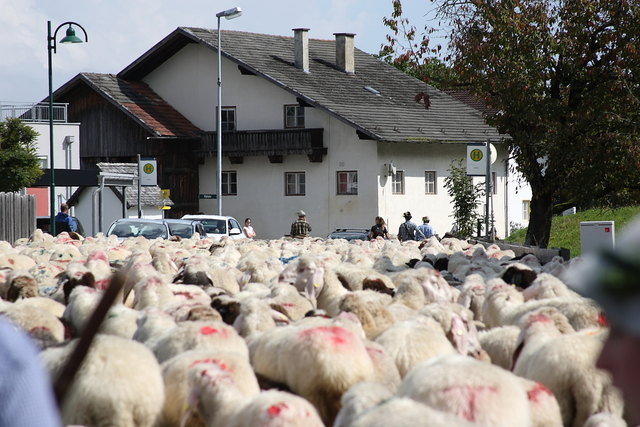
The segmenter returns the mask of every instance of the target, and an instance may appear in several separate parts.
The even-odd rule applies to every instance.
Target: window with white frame
[[[436,172],[434,171],[425,171],[425,194],[435,194],[437,193],[436,180]]]
[[[222,195],[224,196],[237,195],[237,171],[222,171]]]
[[[285,196],[304,196],[306,193],[305,176],[305,172],[285,172]]]
[[[522,219],[526,221],[529,221],[530,215],[530,200],[523,200],[522,203]]]
[[[295,104],[293,105],[284,105],[285,124],[285,128],[303,128],[305,125],[305,113],[304,108],[299,105]]]
[[[234,131],[237,129],[236,124],[236,107],[222,107],[221,114],[222,119],[221,122],[221,127],[222,131]]]
[[[337,171],[337,195],[358,195],[358,180],[357,171]]]
[[[404,177],[404,171],[398,170],[395,171],[397,172],[393,175],[392,184],[392,194],[404,194],[405,192]]]
[[[46,169],[49,168],[49,163],[48,156],[40,155],[41,156],[37,156],[40,168],[42,169]]]

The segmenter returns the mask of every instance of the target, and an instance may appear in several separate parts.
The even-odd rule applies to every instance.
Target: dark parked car
[[[203,225],[201,221],[196,220],[178,219],[163,219],[168,225],[170,230],[170,234],[174,236],[178,236],[184,238],[191,238],[195,232],[199,233],[201,238],[207,237],[207,234]]]
[[[329,234],[328,238],[333,239],[345,239],[349,241],[356,240],[361,240],[365,241],[369,240],[369,229],[349,228],[340,228]]]

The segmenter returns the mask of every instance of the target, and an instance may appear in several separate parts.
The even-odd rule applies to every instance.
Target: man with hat
[[[408,211],[403,214],[405,222],[400,225],[398,233],[398,238],[401,242],[411,240],[423,240],[416,237],[417,231],[417,225],[411,221],[412,216],[410,212]],[[422,232],[418,236],[422,236]]]
[[[310,225],[306,219],[306,214],[302,209],[297,212],[298,219],[292,223],[290,235],[294,238],[301,238],[308,237],[312,229]]]
[[[625,402],[625,417],[630,425],[638,425],[640,421],[640,242],[640,218],[636,218],[629,226],[625,227],[616,243],[616,248],[604,250],[598,253],[583,256],[578,265],[569,269],[566,276],[568,285],[584,296],[595,300],[603,309],[610,328],[608,336],[596,364],[598,368],[609,371],[612,376],[613,384],[622,391]]]
[[[422,217],[423,224],[419,225],[417,228],[416,236],[416,240],[427,239],[434,235],[435,233],[433,227],[429,224],[430,220],[431,219],[427,216],[423,216],[425,217]],[[419,236],[420,233],[423,236]]]

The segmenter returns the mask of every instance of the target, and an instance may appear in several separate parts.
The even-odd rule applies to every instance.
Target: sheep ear
[[[458,352],[463,355],[467,355],[469,345],[468,341],[467,332],[464,322],[457,314],[453,314],[451,320],[451,327],[449,333],[453,342]]]

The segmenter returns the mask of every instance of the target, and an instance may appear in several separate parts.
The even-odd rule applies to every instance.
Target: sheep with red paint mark
[[[285,384],[295,393],[309,400],[318,410],[324,422],[331,425],[340,407],[340,397],[352,385],[362,381],[373,379],[375,374],[373,363],[361,338],[348,329],[338,326],[306,326],[303,322],[302,326],[291,325],[278,328],[265,332],[251,342],[251,362],[256,373],[273,382]]]
[[[541,383],[529,380],[521,377],[517,377],[527,394],[531,415],[532,427],[559,427],[563,426],[561,411],[557,400],[551,391]]]
[[[523,318],[521,335],[522,349],[512,371],[518,375],[541,383],[551,390],[558,401],[562,414],[563,424],[569,426],[582,426],[591,415],[600,412],[609,412],[622,416],[623,402],[618,390],[613,387],[609,374],[596,368],[595,363],[603,344],[601,336],[582,333],[573,333],[570,329],[563,334],[562,323],[567,329],[568,323],[559,312],[546,309],[540,309]]]
[[[462,355],[454,354],[431,359],[420,364],[410,371],[399,386],[397,396],[413,399],[438,410],[451,413],[466,421],[494,427],[531,426],[530,407],[526,392],[515,375],[498,367]]]
[[[239,390],[235,381],[228,371],[216,363],[203,363],[194,366],[190,369],[189,376],[191,387],[189,402],[189,409],[196,417],[200,417],[208,427],[237,427],[253,425],[272,427],[321,427],[323,424],[316,410],[307,400],[286,392],[272,390],[249,396]]]
[[[212,364],[225,372],[233,383],[233,387],[237,388],[238,392],[244,396],[249,397],[257,395],[260,391],[259,385],[248,359],[244,355],[223,349],[191,350],[181,353],[161,364],[163,378],[165,386],[165,400],[159,424],[168,426],[181,425],[197,425],[203,422],[197,411],[188,411],[190,386],[189,381],[189,371],[195,369],[203,369]]]
[[[191,321],[178,323],[175,328],[168,330],[162,337],[158,339],[153,351],[159,361],[163,362],[185,351],[195,349],[225,349],[236,352],[247,358],[249,357],[249,351],[246,343],[234,328],[222,322]]]

